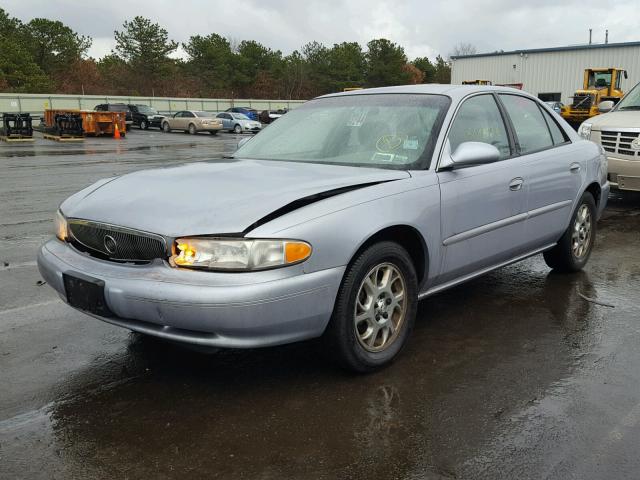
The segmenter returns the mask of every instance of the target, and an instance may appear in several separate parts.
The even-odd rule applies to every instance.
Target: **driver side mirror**
[[[599,113],[605,113],[611,111],[614,106],[614,102],[609,100],[605,101],[603,101],[598,104],[598,109]]]
[[[441,161],[440,168],[444,168],[453,169],[470,166],[486,164],[495,162],[500,159],[500,152],[495,146],[481,142],[472,142],[467,142],[461,143],[451,155],[445,155]]]

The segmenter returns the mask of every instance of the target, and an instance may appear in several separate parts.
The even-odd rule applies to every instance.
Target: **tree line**
[[[187,42],[181,44],[171,39],[166,29],[146,18],[139,16],[124,22],[121,29],[114,31],[115,47],[111,53],[99,59],[89,58],[87,54],[93,39],[79,34],[59,21],[37,18],[25,23],[9,15],[0,7],[0,92],[88,94],[220,98],[265,98],[304,99],[349,88],[425,83],[450,83],[450,64],[440,55],[433,61],[426,57],[409,60],[402,46],[383,38],[370,40],[365,47],[356,42],[345,42],[329,47],[314,41],[287,55],[252,40],[237,41],[215,34],[191,36]]]

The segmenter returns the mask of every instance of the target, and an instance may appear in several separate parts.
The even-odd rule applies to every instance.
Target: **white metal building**
[[[626,69],[628,73],[628,79],[622,79],[622,88],[625,93],[640,81],[640,42],[595,44],[489,53],[452,57],[452,84],[459,84],[467,80],[490,80],[494,84],[522,84],[524,90],[545,100],[558,100],[566,104],[571,102],[570,98],[578,88],[582,88],[584,70],[588,68],[611,67]]]

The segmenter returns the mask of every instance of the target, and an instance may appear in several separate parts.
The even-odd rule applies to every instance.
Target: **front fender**
[[[428,250],[428,279],[434,279],[440,269],[440,194],[437,179],[434,175],[417,175],[408,179],[388,182],[334,197],[302,208],[259,227],[248,233],[247,237],[293,238],[308,241],[313,246],[313,255],[303,264],[306,273],[347,265],[361,246],[373,235],[389,227],[404,225],[412,227],[421,234]]]

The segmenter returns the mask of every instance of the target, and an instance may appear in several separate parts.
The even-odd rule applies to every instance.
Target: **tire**
[[[210,134],[213,135],[217,135],[217,131],[210,131]]]
[[[146,130],[150,127],[149,126],[146,120],[141,120],[139,126],[141,130]]]
[[[171,129],[168,122],[164,122],[162,125],[162,129],[164,133],[170,133],[171,131]]]
[[[188,133],[192,135],[195,135],[197,132],[196,127],[195,125],[191,123],[188,127]]]
[[[242,133],[242,129],[241,125],[237,124],[236,124],[233,129],[233,133],[237,134],[241,134]]]
[[[555,246],[549,250],[544,252],[544,259],[547,265],[554,270],[561,272],[576,272],[583,269],[589,258],[595,242],[596,230],[596,206],[594,198],[590,192],[584,192],[572,216],[569,226]]]
[[[338,293],[332,317],[325,333],[325,338],[333,355],[345,368],[358,373],[365,373],[374,371],[390,364],[402,350],[412,330],[415,320],[417,305],[417,276],[411,258],[405,249],[394,242],[384,241],[373,245],[362,252],[348,267]],[[393,280],[386,285],[384,279],[390,276]],[[395,298],[402,291],[402,301]]]

